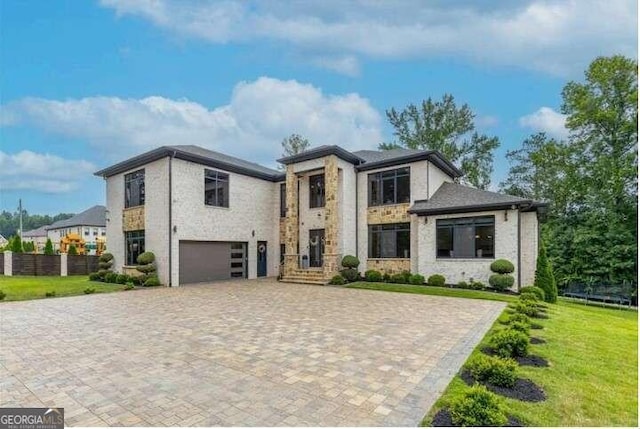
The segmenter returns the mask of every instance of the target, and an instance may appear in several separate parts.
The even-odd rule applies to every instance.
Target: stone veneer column
[[[339,215],[339,209],[338,205],[339,197],[338,193],[339,183],[339,173],[337,157],[334,154],[325,158],[325,250],[323,260],[323,271],[325,279],[329,279],[338,272],[339,268],[338,239]]]
[[[293,274],[298,268],[298,258],[299,258],[297,246],[299,238],[298,211],[298,185],[297,177],[293,169],[293,165],[287,165],[286,178],[286,209],[287,207],[285,222],[285,241],[284,276],[286,277]]]

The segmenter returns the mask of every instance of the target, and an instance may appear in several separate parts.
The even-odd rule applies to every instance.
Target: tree
[[[68,255],[78,255],[78,252],[75,245],[74,244],[70,244],[68,248]]]
[[[53,245],[51,239],[48,238],[45,245],[44,252],[45,255],[53,255],[54,253]]]
[[[491,174],[493,170],[493,152],[499,145],[498,137],[490,137],[476,132],[474,121],[475,115],[466,103],[458,108],[452,95],[446,93],[440,101],[434,101],[430,98],[423,101],[419,107],[414,104],[410,104],[401,111],[397,111],[393,108],[386,111],[387,118],[393,127],[397,142],[380,144],[379,148],[383,150],[404,147],[412,149],[433,150],[439,151],[449,160],[458,165],[465,174],[465,181],[481,189],[485,189],[489,186]]]
[[[283,151],[282,157],[285,157],[295,155],[306,150],[310,147],[310,142],[305,138],[298,134],[294,133],[282,140],[281,144]]]
[[[557,287],[551,266],[547,258],[546,250],[544,244],[540,242],[539,249],[539,253],[537,259],[535,275],[534,286],[538,287],[544,290],[545,294],[545,302],[554,303],[557,301]]]
[[[21,237],[16,235],[17,236],[13,236],[10,240],[10,250],[15,253],[23,253],[23,249]]]

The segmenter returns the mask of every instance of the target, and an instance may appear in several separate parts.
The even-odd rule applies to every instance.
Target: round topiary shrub
[[[465,281],[459,281],[456,286],[459,288],[464,289],[469,289],[469,284]]]
[[[410,276],[409,282],[410,284],[415,285],[423,285],[425,282],[425,277],[422,275],[418,274],[414,274]]]
[[[427,284],[431,286],[439,286],[441,287],[445,285],[445,277],[439,274],[435,274],[428,277]]]
[[[516,370],[518,365],[516,361],[512,359],[493,356],[489,356],[484,354],[478,354],[471,359],[464,366],[476,380],[502,387],[513,387],[517,379]]]
[[[402,273],[391,274],[389,281],[390,283],[403,284],[405,283],[405,277]]]
[[[126,284],[129,280],[129,276],[125,274],[118,274],[116,278],[116,282],[119,284]]]
[[[401,273],[404,279],[404,283],[406,284],[410,284],[411,276],[412,276],[411,272],[407,270],[403,270]]]
[[[486,285],[483,283],[479,281],[474,281],[469,284],[470,289],[477,290],[482,290],[486,288]]]
[[[375,270],[367,270],[365,273],[365,280],[369,282],[380,282],[384,279],[382,275],[379,271]]]
[[[360,263],[359,259],[355,256],[351,255],[345,255],[342,260],[341,265],[345,268],[350,268],[357,269],[360,264]]]
[[[155,276],[150,276],[145,280],[144,285],[145,287],[160,286],[161,284],[158,277],[154,275]]]
[[[110,283],[116,283],[117,278],[118,274],[113,272],[107,272],[105,275],[104,280],[105,278],[105,282]]]
[[[520,289],[521,294],[528,293],[532,293],[536,295],[540,301],[544,301],[545,299],[545,294],[544,290],[538,287],[532,286],[525,286]]]
[[[141,265],[145,265],[153,263],[155,260],[155,256],[153,252],[142,252],[137,258],[137,264]]]
[[[334,285],[342,285],[346,284],[346,282],[345,278],[341,275],[334,275],[331,279],[329,283],[329,284]]]
[[[490,344],[498,355],[507,358],[514,358],[520,356],[525,356],[528,354],[529,346],[529,339],[527,335],[516,330],[507,328],[493,334],[490,339]]]
[[[114,256],[110,253],[103,253],[99,258],[99,262],[108,262],[113,260],[114,258]]]
[[[513,264],[509,261],[505,259],[497,259],[489,266],[492,272],[500,274],[509,274],[514,272],[515,268]]]
[[[464,395],[453,401],[450,407],[452,421],[454,425],[459,426],[480,427],[503,426],[509,421],[502,408],[499,398],[484,387],[480,385],[475,385],[466,391]]]
[[[359,273],[357,269],[353,268],[347,268],[340,271],[341,275],[349,282],[353,282],[359,280]]]
[[[89,274],[89,280],[92,281],[100,281],[101,279],[101,277],[99,273],[98,272],[94,272]]]
[[[539,296],[535,294],[530,292],[524,292],[526,293],[521,293],[519,297],[519,300],[525,302],[531,302],[535,303],[539,301],[538,297]]]
[[[145,286],[147,280],[151,277],[155,276],[156,269],[155,260],[155,255],[151,252],[143,252],[138,256],[137,261],[138,265],[136,267],[136,271],[143,273],[145,276]]]
[[[498,291],[504,291],[512,287],[515,281],[514,277],[508,274],[492,274],[489,279],[489,283],[491,287]]]

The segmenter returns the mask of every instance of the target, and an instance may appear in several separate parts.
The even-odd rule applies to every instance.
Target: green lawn
[[[0,276],[0,290],[6,294],[4,301],[28,300],[32,299],[45,298],[45,293],[51,291],[55,291],[57,297],[64,296],[83,295],[85,289],[91,288],[95,289],[95,293],[102,293],[107,292],[120,291],[124,289],[124,285],[116,284],[111,284],[89,281],[87,276],[71,276],[67,277],[53,276]]]
[[[549,368],[519,367],[519,376],[531,379],[546,391],[548,399],[540,403],[527,403],[504,398],[506,408],[529,426],[638,426],[638,314],[634,311],[601,308],[560,301],[557,305],[549,305],[549,319],[540,321],[544,329],[531,331],[532,335],[545,339],[548,343],[531,346],[532,352],[549,360]],[[460,297],[488,299],[492,296],[506,300],[510,297],[484,292],[416,286],[407,286],[376,283],[370,284],[354,283],[353,287]],[[432,416],[441,408],[446,406],[467,388],[457,375],[426,417],[423,423],[428,426]],[[487,343],[490,332],[473,353],[480,353],[479,349]],[[502,329],[502,325],[497,321],[491,329]]]
[[[369,282],[355,282],[347,285],[347,287],[354,288],[389,291],[395,292],[420,294],[464,298],[492,300],[511,302],[517,300],[518,296],[497,293],[489,291],[481,291],[442,287],[423,286],[400,284],[381,283]]]

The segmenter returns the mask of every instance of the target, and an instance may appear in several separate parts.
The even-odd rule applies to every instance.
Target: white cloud
[[[549,107],[543,107],[528,115],[523,116],[519,120],[520,125],[531,129],[537,132],[544,132],[553,137],[560,139],[568,138],[568,131],[565,126],[566,119],[566,115],[557,112],[553,109]]]
[[[10,154],[0,151],[0,190],[32,190],[47,193],[63,193],[70,192],[78,188],[80,183],[85,180],[86,175],[90,174],[96,170],[96,166],[89,162],[82,160],[75,160],[65,159],[58,156],[24,150],[14,154]]]
[[[330,0],[320,2],[272,0],[268,2],[230,0],[220,1],[150,0],[101,0],[103,6],[114,9],[118,16],[131,15],[147,19],[157,26],[187,37],[199,38],[217,44],[233,42],[247,43],[252,41],[267,40],[286,43],[293,49],[308,54],[312,63],[352,75],[359,57],[379,59],[406,59],[459,56],[475,62],[514,66],[563,75],[580,73],[595,56],[619,53],[635,57],[637,53],[637,3],[629,0],[547,0],[495,1],[403,1],[349,2]],[[344,58],[348,65],[336,65],[336,58]],[[321,62],[317,58],[334,58]]]
[[[29,125],[53,134],[89,141],[100,153],[118,157],[127,156],[159,145],[193,144],[271,165],[281,153],[280,141],[293,132],[306,136],[314,145],[338,144],[348,148],[374,148],[382,141],[380,113],[358,94],[326,95],[319,88],[293,80],[285,81],[264,77],[253,82],[242,82],[236,85],[228,104],[212,109],[185,99],[175,100],[157,96],[138,99],[124,99],[116,97],[92,97],[62,101],[32,98],[11,102],[0,108],[0,117],[5,117],[3,126],[18,125]]]

